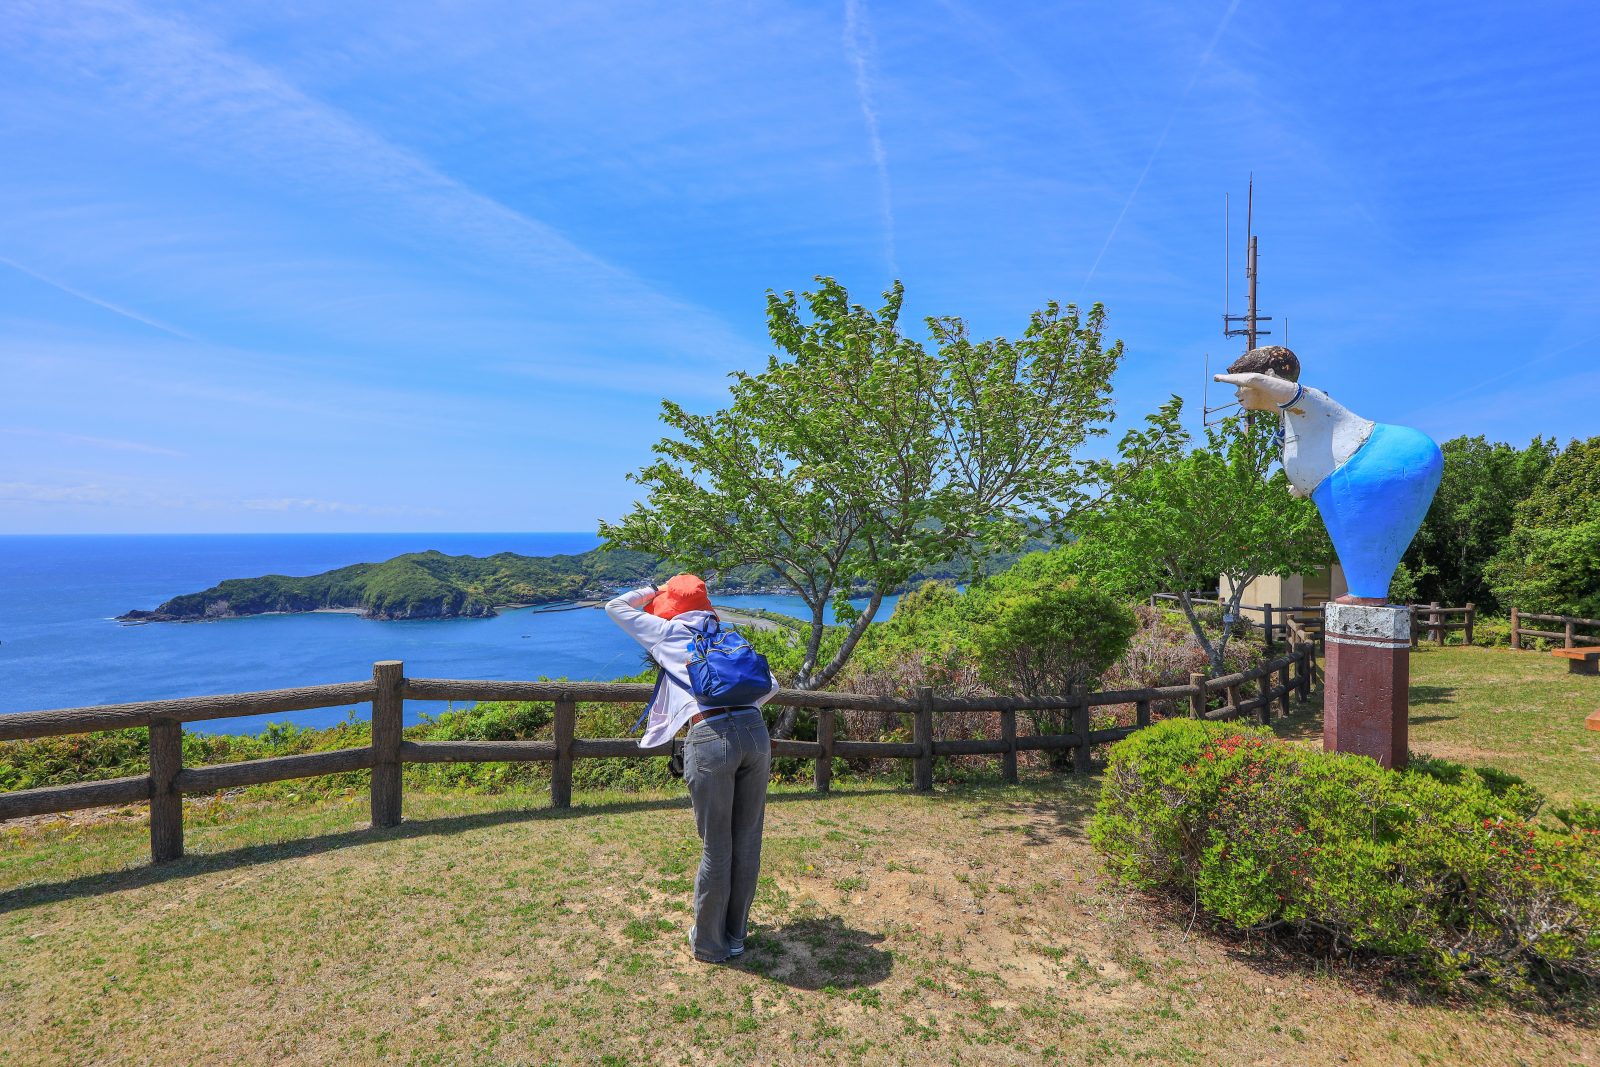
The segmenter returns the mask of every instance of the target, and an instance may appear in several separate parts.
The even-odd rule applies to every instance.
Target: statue
[[[1409,656],[1413,622],[1410,608],[1386,604],[1393,573],[1425,516],[1441,479],[1443,463],[1440,447],[1418,430],[1361,419],[1322,391],[1299,384],[1299,361],[1286,347],[1270,346],[1249,351],[1215,379],[1236,386],[1241,406],[1250,410],[1282,413],[1283,465],[1295,494],[1315,501],[1345,571],[1350,593],[1327,605],[1324,614],[1326,649],[1323,744],[1326,750],[1367,755],[1386,767],[1403,769],[1408,757]]]
[[[1362,419],[1320,390],[1299,384],[1299,363],[1292,352],[1280,346],[1269,346],[1248,352],[1214,380],[1235,385],[1240,404],[1248,410],[1281,412],[1284,421],[1282,462],[1294,494],[1316,502],[1344,570],[1349,589],[1343,603],[1385,604],[1394,572],[1425,516],[1441,479],[1443,460],[1438,444],[1418,430]]]

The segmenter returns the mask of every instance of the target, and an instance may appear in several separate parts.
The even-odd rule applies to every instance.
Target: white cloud
[[[131,496],[126,491],[93,484],[65,485],[48,485],[24,482],[2,482],[0,486],[0,501],[25,503],[110,505],[127,504]]]
[[[420,508],[404,506],[379,506],[311,498],[273,498],[245,500],[240,503],[246,510],[281,512],[306,512],[328,514],[397,515],[440,516],[446,512],[435,508]]]
[[[873,44],[870,27],[866,25],[861,0],[845,0],[844,44],[846,55],[854,71],[857,100],[867,129],[870,150],[878,176],[881,218],[884,229],[885,254],[890,273],[899,276],[895,244],[895,226],[892,193],[886,152],[880,132],[878,115],[874,100],[869,72],[869,62]]]
[[[372,220],[387,236],[416,242],[436,250],[453,246],[461,264],[493,277],[519,279],[549,299],[550,314],[578,305],[603,309],[612,325],[708,358],[748,346],[721,318],[661,292],[640,277],[579,246],[555,228],[482,193],[318,99],[188,22],[144,11],[137,4],[111,2],[90,7],[53,2],[21,5],[8,15],[13,35],[30,38],[60,69],[77,70],[101,84],[96,89],[165,135],[171,146],[216,168],[274,179],[342,205],[355,214]],[[169,328],[78,292],[73,293],[165,330]]]
[[[0,427],[0,433],[49,439],[68,444],[82,445],[118,451],[124,451],[180,458],[186,457],[186,453],[176,450],[143,442],[60,432],[27,427]]]
[[[95,296],[32,269],[1,255],[0,262],[23,274],[76,298],[147,326],[186,340],[193,340],[192,335],[135,311]]]
[[[382,516],[440,516],[447,513],[431,507],[387,506],[305,497],[290,497],[236,500],[207,497],[183,497],[106,485],[92,481],[73,484],[50,484],[15,481],[0,483],[0,503],[52,505],[80,505],[136,509],[153,507],[168,510],[215,512],[244,511]]]

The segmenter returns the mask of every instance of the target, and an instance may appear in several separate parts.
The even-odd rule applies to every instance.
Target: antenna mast
[[[1230,199],[1225,192],[1224,223],[1225,262],[1224,267],[1224,337],[1245,337],[1247,352],[1257,347],[1260,338],[1271,334],[1270,330],[1261,328],[1260,324],[1272,321],[1272,316],[1259,314],[1257,300],[1258,266],[1258,239],[1253,230],[1253,172],[1249,180],[1247,195],[1247,238],[1246,257],[1247,309],[1243,315],[1233,315],[1231,309],[1231,244]],[[1214,407],[1209,406],[1207,391],[1202,400],[1203,420],[1206,425],[1213,424],[1213,416],[1237,406],[1235,402]],[[1208,390],[1210,379],[1209,365],[1206,380]]]
[[[1246,269],[1248,306],[1245,315],[1231,315],[1231,308],[1225,305],[1224,320],[1224,337],[1244,336],[1247,342],[1246,351],[1258,347],[1258,337],[1270,335],[1271,331],[1259,328],[1259,323],[1271,321],[1271,316],[1261,315],[1258,310],[1257,299],[1258,257],[1258,239],[1253,230],[1253,173],[1249,182],[1247,198],[1247,254]],[[1225,288],[1225,302],[1229,299]],[[1226,203],[1225,199],[1225,227],[1226,223]]]

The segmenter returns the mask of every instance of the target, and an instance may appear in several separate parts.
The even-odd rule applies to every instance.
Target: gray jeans
[[[719,963],[735,949],[742,949],[759,870],[766,795],[771,763],[769,735],[761,711],[752,708],[721,714],[690,726],[684,746],[684,778],[690,793],[703,852],[695,883],[693,948],[697,959]]]

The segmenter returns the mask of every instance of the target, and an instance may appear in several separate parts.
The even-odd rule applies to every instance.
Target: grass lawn
[[[1548,795],[1554,807],[1577,799],[1600,800],[1600,732],[1585,729],[1585,717],[1600,708],[1600,678],[1568,674],[1565,661],[1543,653],[1495,648],[1425,645],[1411,656],[1410,746],[1413,750],[1475,766],[1489,765],[1521,776]],[[1281,735],[1320,743],[1322,723],[1319,697],[1303,710],[1274,724]]]
[[[695,964],[683,940],[698,844],[682,794],[579,795],[571,812],[551,812],[540,796],[409,794],[404,826],[369,832],[365,796],[190,805],[187,858],[159,869],[145,866],[146,826],[134,815],[0,830],[0,1063],[839,1063],[1516,1064],[1600,1064],[1600,1038],[1584,1025],[1482,1005],[1419,1002],[1383,988],[1370,974],[1329,972],[1209,932],[1185,910],[1138,898],[1106,881],[1083,833],[1099,781],[1069,777],[939,788],[930,798],[883,783],[847,783],[829,798],[777,787],[769,810],[766,859],[749,953],[734,966]],[[1583,705],[1600,705],[1600,683],[1544,670],[1545,657],[1449,648],[1417,655],[1416,748],[1513,769],[1558,797],[1596,792],[1596,746],[1582,730]],[[1312,710],[1285,720],[1290,736],[1318,729]],[[1471,695],[1487,683],[1502,690],[1495,701]]]

